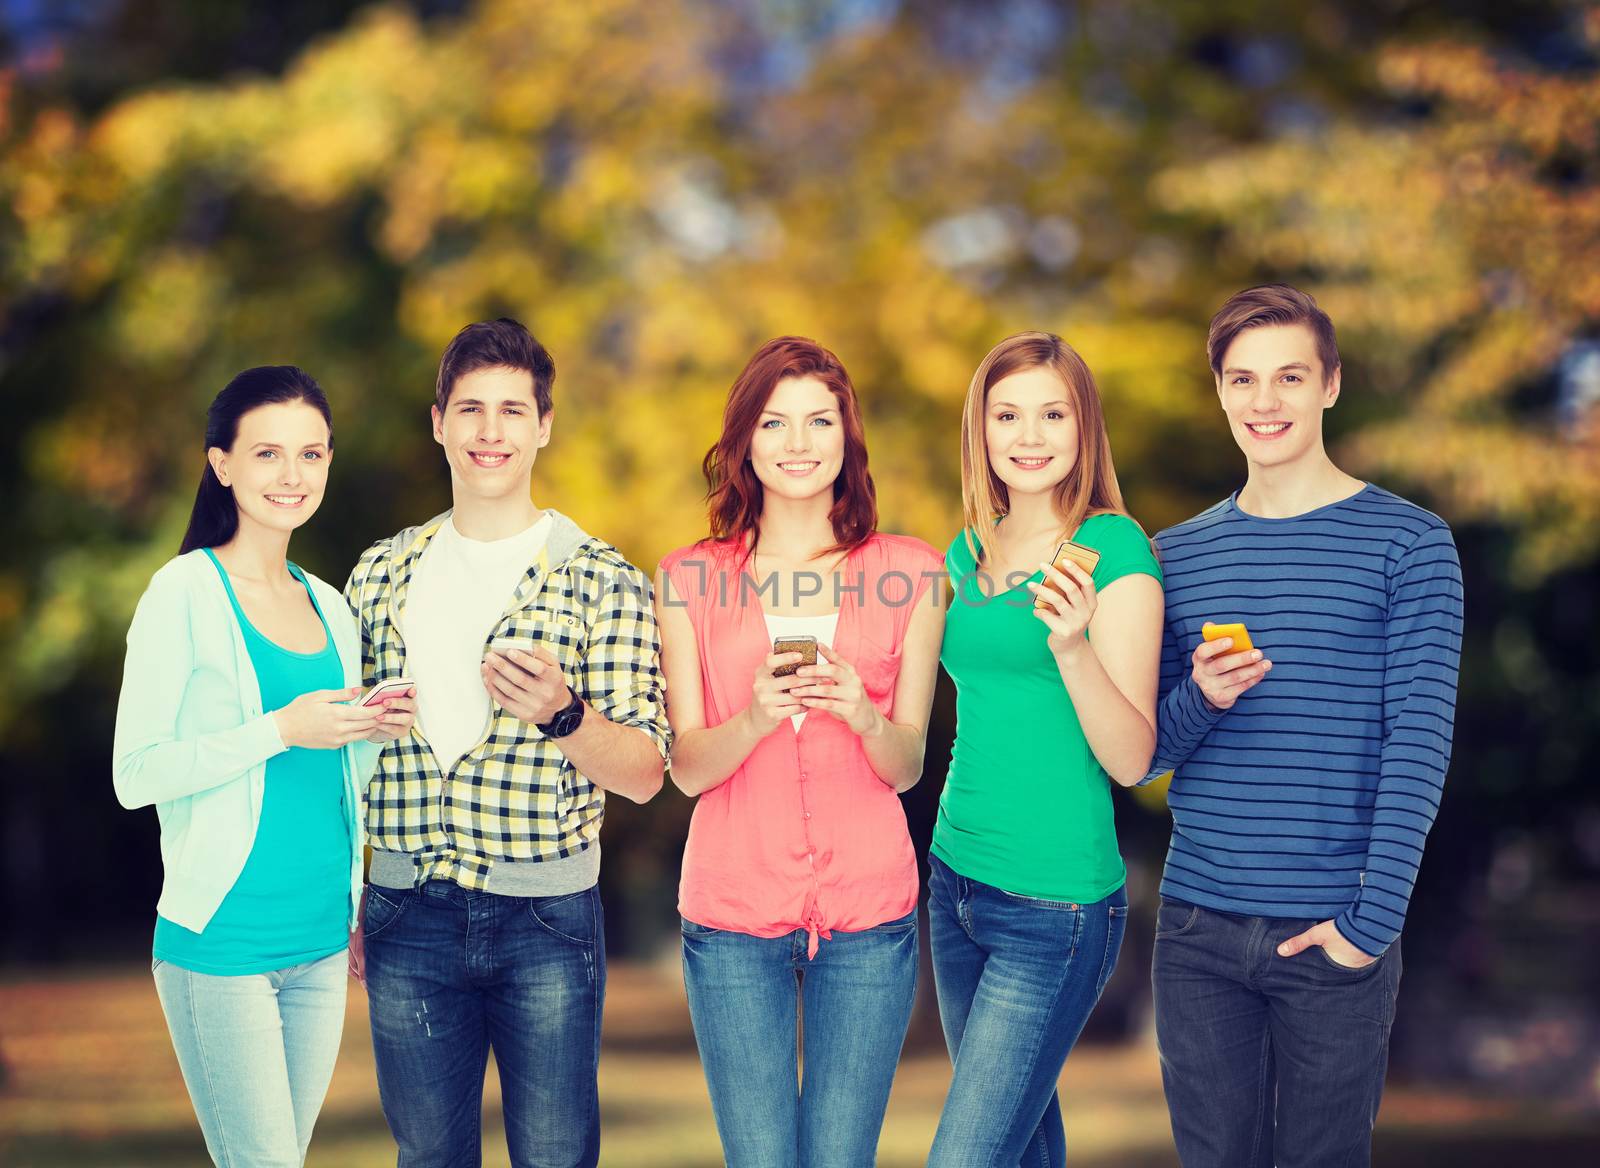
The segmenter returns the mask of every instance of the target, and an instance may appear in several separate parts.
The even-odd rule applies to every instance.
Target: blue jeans
[[[886,1106],[914,1001],[917,966],[916,911],[903,918],[857,932],[836,931],[808,961],[805,930],[770,939],[683,922],[683,969],[691,1017],[728,1168],[829,1168],[873,1165]],[[803,1043],[804,1076],[800,1082],[796,1051]],[[803,1025],[797,1037],[797,1011],[803,1007]]]
[[[1399,942],[1366,968],[1352,969],[1333,963],[1321,947],[1312,947],[1291,958],[1278,957],[1275,946],[1318,921],[1236,916],[1164,898],[1158,910],[1153,965],[1155,1014],[1164,1085],[1177,1149],[1184,1168],[1292,1168],[1366,1166],[1386,1070],[1388,1040],[1401,971]]]
[[[598,1061],[605,975],[603,915],[597,889],[553,897],[516,897],[467,891],[452,882],[432,881],[406,891],[371,886],[365,912],[365,959],[376,1068],[383,1111],[399,1148],[398,1168],[451,1168],[480,1165],[482,1093],[488,1052],[493,1048],[500,1078],[506,1138],[513,1165],[547,1168],[596,1165],[599,1153]]]
[[[303,1163],[314,1125],[330,1083],[342,1035],[347,989],[347,955],[344,949],[328,957],[261,974],[223,976],[194,972],[157,958],[152,965],[153,975],[179,1064],[211,1158],[221,1168],[296,1168]]]
[[[1064,1064],[1116,963],[1129,912],[1124,888],[1099,901],[1081,904],[1019,896],[965,877],[930,855],[930,938],[941,1019],[954,1073],[927,1164],[955,1168],[1026,1165],[1057,1166],[1066,1163],[1065,1136],[1056,1084]]]

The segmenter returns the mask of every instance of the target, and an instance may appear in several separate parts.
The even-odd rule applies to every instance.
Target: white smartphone
[[[386,697],[398,696],[415,684],[412,678],[393,678],[376,683],[365,692],[356,702],[359,706],[370,706],[380,703]]]

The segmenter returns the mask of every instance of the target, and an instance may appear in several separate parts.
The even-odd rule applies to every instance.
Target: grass
[[[0,1096],[0,1162],[18,1168],[201,1168],[208,1163],[147,970],[121,967],[0,982],[0,1048],[7,1074]],[[675,965],[613,965],[610,970],[600,1088],[603,1112],[603,1164],[632,1168],[700,1168],[722,1162]],[[1499,1166],[1519,1160],[1546,1168],[1600,1163],[1600,1115],[1393,1083],[1386,1096],[1374,1157],[1379,1165]],[[1084,1047],[1075,1052],[1062,1078],[1070,1147],[1080,1168],[1176,1168],[1155,1055],[1147,1040],[1118,1047]],[[364,994],[353,984],[345,1037],[334,1080],[311,1147],[307,1168],[357,1168],[393,1164],[395,1152],[378,1105]],[[933,1050],[903,1059],[880,1143],[880,1165],[907,1168],[922,1164],[937,1121],[949,1070],[945,1057]],[[485,1163],[509,1164],[500,1128],[497,1083],[492,1071],[486,1088]]]

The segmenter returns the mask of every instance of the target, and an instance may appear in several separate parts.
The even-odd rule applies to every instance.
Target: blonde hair
[[[1062,382],[1078,423],[1079,450],[1071,472],[1054,488],[1053,501],[1062,525],[1062,538],[1071,536],[1088,516],[1105,513],[1127,514],[1114,466],[1099,393],[1091,371],[1078,353],[1057,335],[1043,332],[1023,332],[1006,338],[988,353],[972,376],[963,411],[961,447],[963,514],[967,544],[976,562],[981,555],[974,533],[987,534],[1010,509],[1009,492],[989,463],[985,430],[988,393],[1003,378],[1030,368],[1049,368]]]

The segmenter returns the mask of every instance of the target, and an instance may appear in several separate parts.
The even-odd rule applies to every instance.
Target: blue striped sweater
[[[1163,896],[1243,915],[1335,920],[1341,934],[1368,954],[1381,954],[1400,934],[1427,835],[1438,808],[1450,752],[1462,624],[1462,585],[1458,558],[1448,527],[1438,516],[1372,484],[1347,499],[1286,520],[1246,515],[1231,497],[1155,538],[1165,575],[1166,607],[1156,754],[1147,782],[1172,769],[1169,799],[1174,827],[1161,887]],[[1245,623],[1255,645],[1274,664],[1271,672],[1224,713],[1208,705],[1190,675],[1191,657],[1205,621]]]

